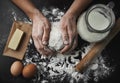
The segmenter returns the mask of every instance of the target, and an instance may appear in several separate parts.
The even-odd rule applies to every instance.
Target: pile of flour
[[[74,71],[74,69],[73,69],[78,62],[83,58],[84,58],[93,45],[85,42],[80,48],[74,51],[70,54],[66,55],[60,54],[59,53],[53,56],[47,57],[44,56],[39,54],[36,49],[35,50],[34,44],[32,40],[29,41],[28,47],[26,51],[25,56],[23,61],[24,65],[28,63],[33,63],[37,65],[38,71],[34,78],[31,81],[34,83],[88,83],[90,79],[91,80],[96,82],[109,76],[114,70],[115,69],[106,65],[106,61],[108,64],[106,57],[108,57],[109,56],[104,57],[101,55],[94,60],[85,72],[81,74],[81,73]],[[51,8],[51,10],[47,10],[45,7],[42,11],[44,15],[49,16],[48,19],[50,19],[52,21],[54,28],[53,31],[58,31],[56,27],[58,27],[58,23],[61,18],[64,14],[64,12],[57,8]],[[54,35],[54,33],[51,33],[53,39],[51,37],[51,41],[49,42],[51,47],[55,47],[54,49],[58,50],[58,46],[59,48],[62,44],[63,43],[57,42],[56,43],[58,44],[56,45],[52,42],[55,37],[55,36],[59,36],[60,40],[61,35],[57,33],[61,33],[60,32],[56,32],[57,35]],[[12,9],[8,12],[11,12],[12,15],[10,16],[13,16],[12,19],[17,20],[22,20],[29,23],[29,20],[28,22],[27,18],[22,19],[18,17],[17,16],[14,9]],[[59,39],[58,39],[56,40],[54,41],[59,41]]]

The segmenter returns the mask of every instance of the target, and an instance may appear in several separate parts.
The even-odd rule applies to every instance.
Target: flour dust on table
[[[32,39],[31,38],[27,48],[23,62],[24,66],[25,65],[29,63],[33,63],[37,65],[37,68],[38,70],[36,74],[32,80],[31,79],[32,83],[88,83],[90,79],[91,80],[95,82],[97,82],[101,79],[103,79],[107,77],[114,71],[114,67],[108,66],[107,67],[106,62],[109,63],[108,60],[108,56],[103,56],[101,55],[97,57],[96,58],[90,65],[86,70],[84,73],[81,73],[74,71],[74,68],[79,61],[85,56],[92,47],[95,44],[90,44],[90,43],[83,41],[80,37],[79,41],[80,45],[78,43],[78,46],[75,50],[70,53],[65,55],[57,53],[55,55],[47,57],[44,56],[39,54],[34,46],[34,43]],[[61,19],[64,14],[65,13],[61,10],[57,8],[52,8],[48,9],[44,8],[43,7],[42,12],[51,22],[56,28],[58,27],[59,20]],[[51,45],[50,43],[49,47],[54,46],[51,48],[57,47],[55,46],[59,47],[63,44],[62,41],[56,42],[56,41],[60,40],[52,36],[54,40],[57,44],[53,44],[52,39],[51,41]],[[19,19],[21,20],[13,10],[12,11],[12,15],[14,19],[19,20]],[[22,19],[22,20],[29,23],[29,22],[26,18]],[[59,35],[55,35],[58,36],[60,39],[60,33]],[[58,30],[59,29],[54,29],[54,30]],[[57,49],[56,49],[54,50],[59,50]],[[82,42],[84,43],[81,43]]]
[[[25,57],[23,61],[24,65],[26,65],[28,63],[33,63],[37,65],[38,72],[37,73],[33,79],[32,78],[33,83],[81,83],[88,83],[89,80],[92,80],[96,82],[100,80],[98,79],[102,79],[105,78],[110,75],[110,74],[113,70],[113,68],[111,67],[106,66],[106,62],[107,60],[106,58],[101,56],[101,55],[98,57],[93,61],[85,72],[81,74],[81,73],[74,71],[74,69],[73,69],[78,62],[84,57],[91,48],[93,45],[88,44],[88,43],[83,45],[81,48],[82,49],[77,49],[72,52],[72,53],[64,55],[62,54],[56,53],[58,54],[49,57],[45,57],[45,56],[39,54],[36,50],[32,41],[32,39],[28,46],[28,48],[26,52]]]

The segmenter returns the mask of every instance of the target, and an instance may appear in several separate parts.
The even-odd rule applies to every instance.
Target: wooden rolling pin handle
[[[95,44],[83,59],[75,66],[75,70],[82,73],[84,70],[85,68],[86,70],[86,67],[91,63],[89,62],[93,61],[93,59],[99,55],[99,53],[103,52],[102,51],[107,45],[117,34],[120,30],[120,19],[118,19],[115,26],[111,31],[110,33],[107,37],[107,38],[100,42],[96,43]]]

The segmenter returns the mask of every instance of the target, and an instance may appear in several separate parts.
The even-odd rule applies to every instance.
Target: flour
[[[98,68],[98,64],[96,63],[92,65],[91,68],[92,70],[96,70]]]
[[[86,42],[80,47],[80,49],[73,51],[71,54],[65,55],[57,53],[55,56],[50,57],[46,57],[42,55],[39,54],[35,48],[34,44],[32,40],[33,39],[31,39],[28,45],[28,47],[26,51],[25,56],[23,61],[24,65],[28,63],[33,63],[37,65],[38,71],[35,76],[31,81],[33,82],[31,83],[88,83],[90,79],[91,79],[96,82],[97,82],[101,79],[105,78],[111,74],[113,72],[114,68],[106,66],[106,62],[108,63],[106,58],[101,55],[94,60],[83,74],[82,74],[78,72],[74,71],[74,68],[77,63],[83,58],[85,57],[85,56],[93,46],[95,44],[91,44]],[[52,21],[54,28],[53,30],[58,31],[59,29],[60,28],[55,28],[59,23],[59,21],[62,17],[64,14],[64,12],[57,8],[51,8],[51,10],[48,10],[44,8],[42,11],[46,16],[50,15],[49,16],[48,20],[49,18]],[[57,33],[61,33],[60,32],[56,32],[57,35],[54,35],[54,33],[51,33],[52,37],[48,45],[56,50],[57,50],[61,48],[62,43],[56,41],[60,39],[61,42],[61,35]],[[13,17],[13,19],[18,20],[20,19],[17,15],[13,9],[11,13]],[[52,42],[54,38],[57,38],[54,36],[59,36],[59,39],[55,39],[55,43],[58,43],[56,44],[55,44]],[[25,19],[21,19],[27,22],[29,22],[25,17]],[[106,57],[108,57],[107,55]],[[15,13],[12,13],[13,12]],[[81,59],[80,58],[81,56]]]
[[[44,8],[43,7],[42,12],[50,21],[59,21],[62,17],[64,14],[65,13],[58,8],[52,8],[48,9]]]
[[[64,46],[61,33],[59,22],[52,22],[51,25],[51,29],[49,41],[49,46],[48,44],[49,48],[51,48],[53,50],[58,51],[64,47]]]
[[[32,24],[31,19],[28,19],[28,18],[24,16],[22,18],[18,15],[18,11],[17,13],[14,9],[9,9],[11,10],[8,10],[10,14],[11,12],[11,18],[9,18],[13,20],[11,21],[22,21],[26,23]]]
[[[79,56],[84,57],[93,45],[89,45],[84,47],[85,46],[81,47],[85,49],[85,53],[81,50],[79,50],[72,54],[66,55],[61,54],[57,53],[56,56],[50,57],[52,58],[47,58],[41,55],[39,55],[39,53],[34,49],[33,49],[32,45],[33,47],[33,42],[31,42],[29,48],[28,46],[28,51],[25,56],[26,56],[24,62],[22,63],[33,63],[37,64],[38,72],[39,73],[35,76],[38,78],[32,80],[36,81],[35,80],[39,81],[38,82],[34,82],[32,83],[37,83],[50,80],[51,81],[47,83],[57,83],[58,79],[60,83],[62,83],[64,81],[67,83],[78,83],[82,81],[83,83],[87,83],[90,79],[92,79],[97,82],[98,81],[100,80],[98,79],[105,78],[107,76],[109,76],[113,69],[114,68],[107,67],[105,63],[106,63],[107,60],[101,55],[94,60],[90,65],[86,71],[82,74],[78,72],[75,71],[74,68],[76,64],[80,61],[79,58],[75,58]],[[91,75],[92,72],[92,77]]]

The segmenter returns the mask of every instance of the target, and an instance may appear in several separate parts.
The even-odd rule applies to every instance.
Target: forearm
[[[87,5],[93,1],[91,0],[74,0],[73,4],[71,6],[66,13],[67,14],[73,15],[76,19],[78,16],[79,16],[82,11],[83,10],[84,10]]]
[[[33,19],[33,15],[38,13],[39,11],[30,0],[12,0],[13,3],[17,5],[17,6],[25,12],[30,19]],[[41,13],[40,13],[41,15],[43,14]]]

